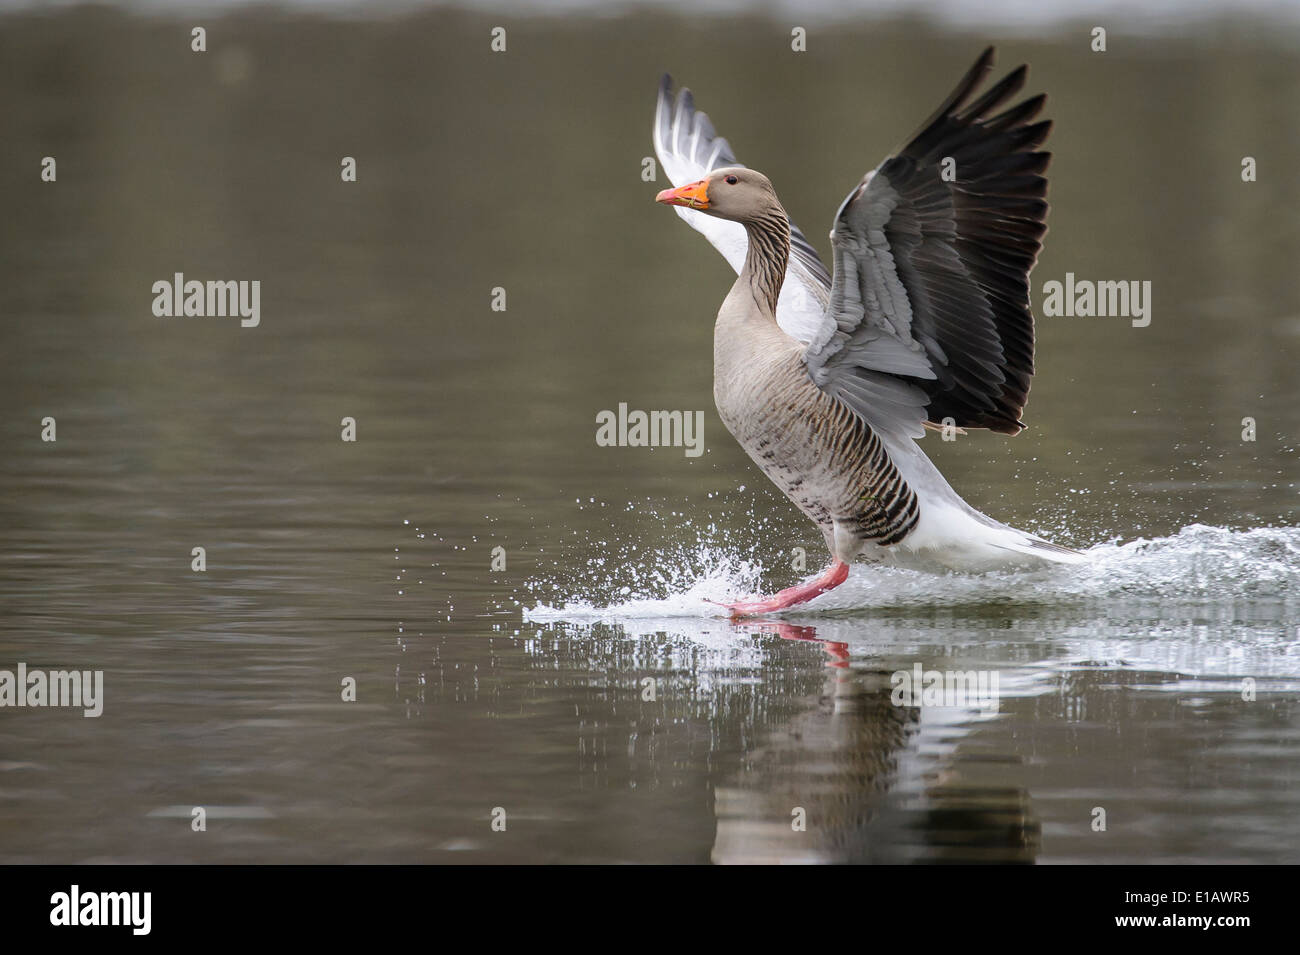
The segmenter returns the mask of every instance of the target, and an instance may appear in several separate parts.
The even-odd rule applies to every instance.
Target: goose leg
[[[785,589],[770,597],[728,604],[719,604],[729,609],[733,618],[749,616],[781,610],[810,600],[842,584],[848,578],[849,564],[836,558],[831,565],[818,577],[809,582]]]

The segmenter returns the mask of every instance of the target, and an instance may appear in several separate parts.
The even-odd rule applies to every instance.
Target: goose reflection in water
[[[1039,849],[1040,829],[1027,792],[1023,788],[984,785],[967,776],[971,761],[929,753],[938,748],[923,707],[894,705],[889,671],[852,665],[847,643],[820,639],[827,657],[824,689],[816,706],[792,718],[785,727],[773,730],[736,779],[715,790],[716,835],[710,858],[716,863],[775,863],[938,862],[1033,863]],[[744,628],[793,640],[818,641],[817,627],[774,623]],[[947,743],[968,731],[955,721],[943,738]]]

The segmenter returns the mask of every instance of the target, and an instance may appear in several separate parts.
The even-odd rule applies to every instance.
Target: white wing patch
[[[707,114],[696,110],[690,90],[682,89],[674,102],[671,93],[671,80],[666,75],[660,87],[652,136],[655,152],[662,170],[674,187],[701,180],[714,169],[724,166],[740,166],[725,138],[717,136]],[[808,260],[816,261],[818,270],[824,273],[815,251],[792,225],[792,255],[778,301],[776,319],[782,330],[801,343],[807,344],[820,332],[829,299],[829,276],[818,275]],[[674,206],[675,211],[687,224],[700,233],[718,250],[737,274],[742,270],[748,246],[747,236],[742,225],[681,206]]]

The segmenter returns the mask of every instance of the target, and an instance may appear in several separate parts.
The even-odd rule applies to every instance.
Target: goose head
[[[658,193],[656,201],[663,204],[685,206],[719,218],[745,223],[761,220],[776,212],[784,213],[771,183],[766,176],[754,170],[743,167],[724,167],[713,171],[704,179]]]

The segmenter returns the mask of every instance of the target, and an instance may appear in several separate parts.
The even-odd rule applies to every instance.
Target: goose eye
[[[735,184],[739,181],[735,175],[729,175],[725,177],[725,182],[728,184]]]

